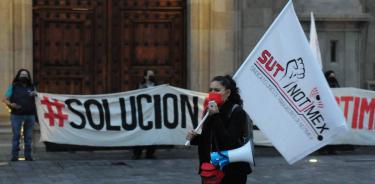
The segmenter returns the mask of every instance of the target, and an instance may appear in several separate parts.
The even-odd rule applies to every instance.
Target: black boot
[[[27,156],[26,158],[25,156],[25,160],[28,161],[33,161],[34,160],[31,156]]]
[[[19,160],[18,156],[12,156],[11,160],[12,162],[17,161]]]

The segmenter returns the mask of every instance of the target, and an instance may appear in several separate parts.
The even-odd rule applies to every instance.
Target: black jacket
[[[210,162],[210,152],[215,151],[220,151],[231,150],[243,146],[244,124],[247,123],[246,117],[247,118],[246,112],[241,108],[235,108],[232,113],[232,110],[234,103],[227,101],[219,108],[219,113],[211,115],[207,118],[203,125],[202,132],[200,135],[198,135],[191,140],[191,145],[198,145],[198,149],[200,165],[204,162]],[[231,163],[227,165],[223,168],[224,173],[232,172],[237,173],[242,173],[247,174],[251,173],[251,169],[249,164],[245,162],[237,162],[235,163]]]

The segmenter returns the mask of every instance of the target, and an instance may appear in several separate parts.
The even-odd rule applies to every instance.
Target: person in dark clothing
[[[331,88],[339,88],[340,86],[338,80],[337,81],[336,76],[334,72],[335,71],[330,70],[325,72],[325,77],[328,83]]]
[[[153,146],[137,146],[133,148],[133,159],[140,159],[142,154],[142,150],[146,150],[146,158],[149,159],[155,159],[155,155],[154,155],[156,150],[156,146],[152,145]],[[153,70],[145,70],[144,73],[144,78],[142,82],[142,83],[139,84],[139,89],[151,87],[158,85],[156,81],[155,75]]]
[[[192,131],[189,132],[186,138],[191,141],[191,145],[198,145],[198,152],[200,165],[204,162],[210,162],[210,153],[219,151],[230,150],[241,147],[243,144],[243,129],[245,123],[247,123],[247,114],[242,108],[242,100],[239,94],[239,90],[234,80],[228,75],[224,76],[217,76],[213,78],[210,84],[210,92],[220,93],[222,98],[223,104],[219,106],[207,107],[207,111],[210,113],[203,125],[201,134],[197,134]],[[241,184],[246,183],[247,175],[251,173],[251,168],[248,162],[233,162],[223,167],[224,177],[221,182],[222,184],[231,183]],[[240,108],[232,109],[235,104],[239,105]]]
[[[29,71],[25,69],[20,69],[17,74],[12,83],[8,88],[5,95],[3,101],[11,110],[11,122],[13,135],[12,140],[12,156],[11,161],[18,161],[19,157],[19,148],[21,132],[21,127],[23,126],[24,143],[25,143],[24,151],[25,161],[33,161],[31,154],[32,134],[35,121],[35,101],[34,96],[36,95]]]
[[[356,148],[352,145],[327,145],[318,150],[318,153],[323,154],[328,154],[332,155],[337,154],[337,151],[348,150],[353,150]],[[339,88],[340,86],[338,81],[336,78],[335,72],[331,70],[329,70],[324,73],[324,74],[327,81],[329,85],[329,87],[334,88]]]

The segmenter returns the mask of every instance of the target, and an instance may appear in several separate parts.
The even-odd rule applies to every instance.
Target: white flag
[[[236,73],[234,77],[238,84],[244,103],[244,108],[249,114],[263,133],[267,136],[278,151],[282,154],[289,164],[296,162],[312,152],[332,141],[333,138],[347,130],[344,117],[337,104],[316,60],[310,48],[306,37],[304,33],[294,10],[292,2],[290,0],[266,32],[240,68]]]
[[[313,12],[311,12],[311,16],[310,33],[310,48],[311,48],[313,53],[317,60],[320,65],[321,70],[323,68],[321,56],[319,44],[318,37],[315,24],[315,20],[314,17]]]

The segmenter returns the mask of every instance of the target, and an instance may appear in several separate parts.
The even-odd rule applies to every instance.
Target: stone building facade
[[[187,88],[200,91],[206,91],[210,78],[216,75],[227,74],[233,74],[250,52],[288,0],[186,0],[186,7],[186,84]],[[310,11],[314,12],[316,22],[323,62],[323,70],[333,70],[337,73],[338,79],[343,87],[354,87],[375,90],[375,52],[371,51],[375,49],[375,1],[367,0],[293,0],[295,8],[305,32],[309,33],[310,17]],[[33,72],[33,19],[32,12],[34,3],[30,0],[1,0],[0,5],[0,19],[2,23],[0,34],[0,89],[3,93],[19,68],[26,68]],[[8,114],[7,109],[1,106],[0,112],[1,117]]]

